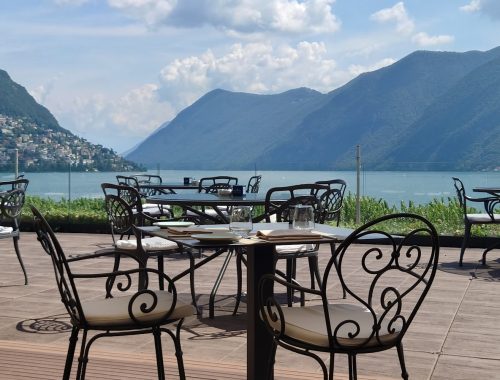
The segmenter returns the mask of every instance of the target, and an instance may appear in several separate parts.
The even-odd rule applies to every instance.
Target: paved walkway
[[[491,251],[487,268],[479,267],[480,250],[471,249],[466,252],[465,261],[470,264],[461,269],[457,268],[458,248],[442,248],[440,269],[428,296],[404,340],[407,365],[411,379],[500,379],[500,331],[497,327],[500,315],[500,251]],[[59,300],[49,260],[32,233],[22,233],[21,249],[27,268],[30,282],[28,286],[22,285],[22,275],[10,242],[0,239],[0,379],[58,379],[62,371],[68,339],[68,319]],[[230,265],[217,297],[216,318],[208,319],[208,294],[224,257],[220,257],[196,272],[196,288],[203,315],[186,320],[182,334],[182,341],[188,379],[244,379],[246,350],[245,317],[245,303],[241,306],[239,316],[231,317],[236,279],[234,265]],[[149,379],[155,377],[152,337],[146,336],[99,340],[93,347],[89,367],[89,379]],[[360,355],[358,359],[358,371],[361,379],[398,379],[400,371],[395,349],[379,354]],[[279,349],[276,360],[277,379],[321,379],[318,365],[310,359]],[[74,234],[59,234],[59,238],[66,252],[72,254],[89,252],[108,245],[111,239],[108,235]],[[188,267],[188,259],[180,255],[167,260],[165,267],[168,273],[176,273]],[[344,379],[347,372],[347,360],[341,356],[337,359],[336,378]],[[175,365],[170,356],[172,348],[166,338],[164,351],[168,370],[175,375]],[[190,301],[188,280],[184,279],[177,283],[180,298]],[[110,259],[97,259],[85,264],[85,269],[96,269],[111,263]],[[324,267],[331,253],[324,251],[320,256],[320,266]],[[97,288],[89,283],[87,296],[95,295]],[[307,260],[301,260],[299,272],[306,273]]]

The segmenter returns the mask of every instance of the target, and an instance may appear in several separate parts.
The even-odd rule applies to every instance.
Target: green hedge
[[[410,202],[406,203],[402,202],[399,206],[389,206],[385,200],[368,197],[361,197],[360,201],[361,209],[361,223],[365,222],[386,214],[398,212],[409,212],[418,214],[423,216],[433,223],[438,231],[442,235],[459,236],[463,235],[463,220],[462,209],[455,198],[436,199],[427,204],[419,205]],[[40,210],[50,223],[59,224],[106,224],[107,220],[102,199],[79,198],[69,202],[64,199],[58,201],[32,196],[27,196],[26,204],[32,204]],[[356,211],[356,200],[354,195],[349,194],[344,197],[344,206],[341,218],[341,226],[356,227],[355,219]],[[491,236],[500,236],[500,225],[480,225],[472,227],[472,235],[480,237]],[[26,206],[23,210],[22,222],[27,222],[31,220],[30,209]],[[399,226],[397,231],[391,232],[402,232],[403,227]],[[175,207],[176,214],[180,214],[180,209]],[[470,209],[470,212],[479,212],[479,210]]]

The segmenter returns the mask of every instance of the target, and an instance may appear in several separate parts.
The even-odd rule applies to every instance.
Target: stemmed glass
[[[292,225],[294,229],[299,229],[303,230],[310,231],[314,228],[314,208],[310,205],[305,205],[297,204],[295,208],[293,215],[293,220]]]
[[[229,228],[232,232],[242,237],[247,237],[253,227],[252,218],[252,210],[251,206],[234,206],[232,210],[230,217],[230,221]]]

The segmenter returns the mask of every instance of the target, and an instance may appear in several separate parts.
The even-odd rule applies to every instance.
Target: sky
[[[247,0],[0,0],[0,69],[7,71],[13,80],[25,87],[36,100],[50,110],[61,126],[93,143],[112,148],[119,153],[127,151],[209,91],[219,88],[231,91],[265,94],[274,94],[300,87],[307,87],[326,93],[338,88],[362,73],[389,65],[416,50],[451,51],[488,50],[500,45],[500,1],[492,0]]]

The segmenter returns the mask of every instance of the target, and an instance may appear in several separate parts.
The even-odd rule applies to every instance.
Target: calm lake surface
[[[424,172],[384,171],[380,172],[367,171],[360,174],[360,194],[383,199],[390,204],[399,205],[401,201],[405,202],[412,201],[419,204],[426,204],[434,198],[443,198],[454,197],[455,193],[452,182],[451,177],[455,176],[462,179],[468,193],[472,193],[472,188],[478,186],[500,186],[500,172]],[[104,182],[116,183],[116,174],[130,175],[130,173],[80,173],[76,172],[68,173],[47,172],[49,173],[26,173],[24,177],[30,180],[27,194],[56,199],[74,199],[82,197],[94,198],[102,196],[100,184]],[[311,182],[336,178],[343,178],[347,183],[347,191],[356,194],[356,171],[257,171],[262,177],[261,191],[265,191],[272,187]],[[202,171],[168,170],[151,170],[147,173],[162,175],[163,182],[182,182],[184,177],[202,178],[207,176],[222,175],[231,175],[239,178],[239,182],[245,186],[250,176],[255,175],[254,171]],[[0,180],[9,180],[13,178],[13,174],[7,173],[0,173]]]

